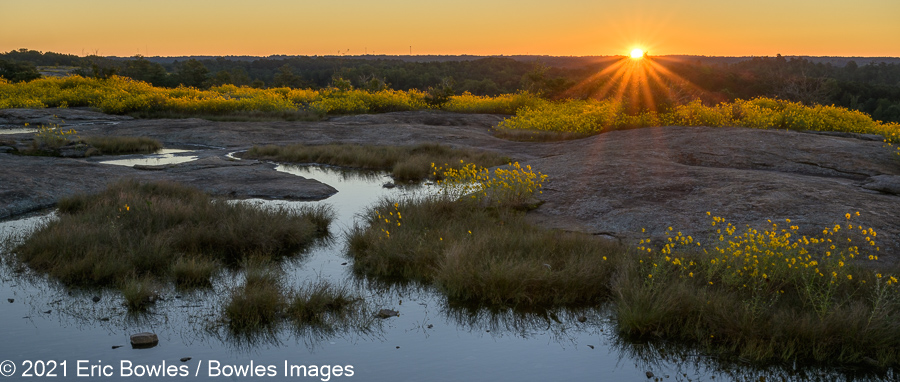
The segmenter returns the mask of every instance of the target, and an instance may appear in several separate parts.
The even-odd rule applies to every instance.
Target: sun
[[[644,51],[638,48],[636,48],[632,50],[630,54],[631,58],[635,59],[639,59],[643,57],[644,53]]]

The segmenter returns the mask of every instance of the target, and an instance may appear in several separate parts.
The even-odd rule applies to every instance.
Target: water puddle
[[[30,128],[27,127],[23,128],[6,128],[0,127],[0,135],[23,134],[25,134],[34,133],[38,131],[38,129]]]
[[[184,163],[196,160],[200,157],[193,155],[194,150],[174,149],[163,149],[158,152],[153,154],[139,155],[132,155],[120,156],[121,159],[99,161],[98,163],[132,167],[136,165],[166,165]]]
[[[555,380],[641,380],[680,381],[755,380],[805,380],[809,378],[841,378],[843,374],[798,374],[790,370],[756,369],[738,365],[721,365],[711,358],[689,351],[676,353],[663,346],[628,342],[615,335],[615,324],[604,309],[572,311],[561,310],[547,314],[520,313],[509,310],[494,311],[450,304],[434,288],[372,282],[351,273],[352,261],[345,256],[345,234],[369,205],[384,197],[425,195],[435,191],[430,185],[383,187],[391,178],[380,172],[349,172],[334,168],[279,165],[276,170],[318,180],[334,187],[339,192],[326,200],[313,202],[248,200],[234,202],[291,208],[315,202],[333,206],[337,216],[331,228],[334,238],[284,266],[292,286],[323,279],[353,289],[375,308],[399,310],[400,316],[383,319],[369,331],[299,332],[286,328],[264,338],[240,341],[223,334],[214,325],[227,290],[240,282],[227,274],[216,281],[211,290],[183,294],[169,289],[148,315],[132,316],[127,313],[117,292],[68,290],[42,276],[4,264],[0,269],[0,323],[4,328],[4,342],[0,349],[0,360],[9,359],[21,366],[24,360],[68,361],[68,378],[72,378],[79,359],[93,364],[112,365],[118,377],[121,360],[134,364],[187,366],[192,377],[197,370],[200,379],[216,379],[212,361],[224,365],[272,365],[278,377],[286,377],[285,365],[329,365],[352,366],[355,379],[366,381]],[[52,212],[0,223],[0,237],[26,230],[54,216]],[[128,335],[149,330],[159,335],[160,345],[150,349],[130,349]],[[343,380],[345,376],[319,374],[318,380]]]

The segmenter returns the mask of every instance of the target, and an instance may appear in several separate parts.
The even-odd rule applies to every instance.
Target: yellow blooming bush
[[[849,266],[854,259],[876,261],[880,250],[875,241],[876,231],[853,222],[853,214],[847,213],[845,222],[822,230],[822,235],[810,237],[798,234],[799,226],[792,224],[790,219],[786,219],[783,227],[771,222],[771,228],[760,230],[747,226],[741,230],[721,217],[711,216],[715,234],[703,243],[691,236],[686,236],[670,227],[664,232],[665,240],[658,247],[649,239],[641,240],[637,249],[646,256],[649,274],[656,272],[674,272],[681,278],[697,278],[711,285],[746,291],[755,310],[765,307],[766,299],[785,293],[785,289],[791,288],[804,298],[817,313],[824,316],[836,302],[835,293],[841,287],[856,281],[866,282],[861,270]],[[896,279],[887,279],[884,284],[891,287],[896,283]]]
[[[460,160],[460,167],[440,167],[432,163],[432,174],[438,179],[436,182],[444,196],[453,201],[467,196],[474,200],[502,206],[521,206],[527,203],[535,191],[541,193],[542,183],[548,177],[538,172],[534,172],[530,165],[523,167],[517,162],[511,163],[506,168],[498,167],[492,173],[489,169],[473,164],[466,164]]]
[[[862,112],[834,106],[806,106],[796,102],[761,97],[748,100],[738,100],[713,106],[703,105],[699,100],[676,106],[670,111],[655,112],[649,111],[636,115],[627,114],[621,103],[611,100],[570,100],[544,103],[522,108],[512,117],[500,123],[498,129],[516,129],[595,134],[621,128],[674,125],[679,126],[744,127],[766,129],[783,129],[850,132],[882,135],[887,143],[895,145],[900,143],[900,124],[879,122]]]

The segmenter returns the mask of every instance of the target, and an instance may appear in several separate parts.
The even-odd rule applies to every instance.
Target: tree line
[[[602,76],[596,75],[615,63],[617,59],[565,58],[566,65],[554,66],[554,59],[494,57],[423,62],[397,59],[330,56],[279,56],[251,59],[232,59],[221,57],[160,62],[139,56],[123,58],[92,55],[84,57],[57,53],[20,49],[0,54],[0,76],[10,81],[28,81],[40,77],[37,66],[74,66],[73,73],[92,77],[125,76],[163,87],[190,86],[202,88],[227,84],[256,87],[287,87],[298,88],[353,87],[371,90],[392,89],[404,90],[418,89],[449,95],[467,92],[477,95],[495,95],[527,90],[552,99],[569,98],[607,97],[600,89],[618,88],[625,79],[612,73]],[[649,57],[669,73],[643,87],[628,87],[623,97],[631,110],[661,109],[698,98],[708,103],[761,96],[774,97],[810,104],[832,104],[869,113],[876,120],[900,122],[900,64],[883,62],[858,65],[853,60],[842,66],[779,55],[773,57],[756,57],[730,62],[705,63],[687,58]]]

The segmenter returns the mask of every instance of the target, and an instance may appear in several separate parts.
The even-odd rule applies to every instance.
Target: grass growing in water
[[[434,197],[380,202],[366,217],[365,225],[352,230],[350,237],[350,253],[355,259],[354,266],[357,271],[382,278],[408,279],[438,285],[443,292],[453,299],[523,307],[539,307],[599,303],[609,295],[608,283],[622,248],[602,242],[589,236],[555,232],[538,229],[526,223],[522,212],[515,209],[523,197],[530,197],[544,177],[516,164],[507,169],[500,169],[488,179],[486,170],[464,164],[461,169],[438,169],[444,179],[439,183],[446,191]],[[478,186],[465,187],[465,183],[478,179]]]
[[[349,249],[357,272],[383,280],[414,281],[434,285],[451,300],[463,300],[528,309],[612,302],[619,330],[626,338],[673,340],[733,359],[747,359],[758,362],[809,362],[897,366],[900,362],[900,286],[897,273],[861,266],[860,262],[878,260],[877,232],[854,221],[849,213],[846,222],[823,229],[821,237],[802,237],[791,223],[760,230],[749,228],[742,232],[719,217],[712,220],[721,232],[703,242],[672,230],[662,242],[643,240],[636,249],[602,242],[584,234],[562,234],[530,226],[510,204],[491,202],[490,198],[478,200],[480,187],[490,182],[480,181],[469,190],[448,189],[439,197],[381,202],[367,215],[365,223],[351,232]],[[444,172],[447,178],[472,179],[453,172]]]
[[[163,148],[162,143],[155,139],[144,137],[83,137],[81,140],[99,150],[101,155],[134,154],[144,154],[155,153]]]
[[[851,213],[846,215],[846,222],[823,230],[820,237],[807,237],[796,234],[798,227],[787,220],[784,228],[774,223],[770,229],[758,230],[748,227],[742,232],[722,218],[713,217],[713,225],[719,226],[719,235],[700,243],[673,230],[665,242],[651,245],[644,241],[638,249],[641,254],[625,268],[616,282],[618,323],[621,331],[631,336],[677,339],[715,351],[730,353],[756,361],[768,361],[797,359],[809,361],[891,365],[900,364],[900,291],[897,278],[882,271],[862,267],[860,261],[877,261],[876,231],[853,222]]]
[[[172,279],[180,286],[205,286],[221,266],[239,266],[249,255],[275,259],[293,255],[327,234],[327,227],[332,215],[329,209],[260,209],[246,204],[214,199],[198,190],[171,183],[141,183],[129,180],[116,183],[96,195],[78,195],[59,201],[59,218],[43,225],[11,251],[17,260],[70,286],[125,286],[134,280],[147,278],[162,283]]]
[[[509,159],[489,152],[452,148],[436,144],[421,144],[413,146],[389,146],[342,144],[323,145],[254,146],[243,155],[243,157],[284,162],[324,164],[374,170],[382,170],[391,171],[395,181],[414,181],[423,179],[432,175],[431,167],[432,163],[457,163],[462,160],[488,167],[507,163]]]
[[[325,281],[306,284],[295,291],[287,291],[284,283],[282,271],[273,264],[252,258],[245,266],[245,283],[231,292],[230,300],[223,309],[223,316],[230,331],[235,334],[251,334],[263,331],[272,331],[285,319],[289,320],[297,330],[308,328],[330,331],[360,318],[367,310],[362,304],[362,300],[344,288],[338,288]]]

